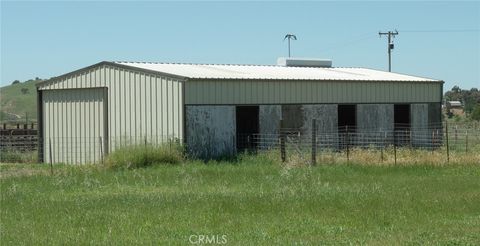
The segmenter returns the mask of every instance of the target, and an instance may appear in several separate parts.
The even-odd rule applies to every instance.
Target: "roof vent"
[[[292,67],[332,67],[332,60],[327,59],[307,58],[299,58],[281,57],[277,59],[277,65],[281,66]]]

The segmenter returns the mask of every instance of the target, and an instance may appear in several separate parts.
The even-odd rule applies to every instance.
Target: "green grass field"
[[[49,175],[49,165],[29,164],[1,164],[1,245],[90,244],[130,245],[135,244],[189,244],[190,235],[225,235],[227,244],[244,245],[304,244],[308,245],[329,244],[366,244],[370,245],[427,244],[480,245],[480,165],[408,166],[360,166],[340,164],[290,168],[261,157],[246,157],[236,162],[190,162],[179,165],[158,165],[146,168],[113,171],[89,166],[54,166],[54,176]]]

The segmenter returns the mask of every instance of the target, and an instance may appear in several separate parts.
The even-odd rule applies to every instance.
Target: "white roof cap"
[[[277,59],[277,65],[283,66],[287,66],[292,67],[290,66],[299,67],[332,67],[332,60],[327,59],[307,58],[297,58],[285,57],[281,57]]]

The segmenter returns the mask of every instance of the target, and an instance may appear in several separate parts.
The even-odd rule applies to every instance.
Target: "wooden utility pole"
[[[388,37],[387,50],[388,48],[388,71],[391,72],[391,50],[395,49],[394,48],[394,46],[392,37],[394,38],[397,34],[398,36],[398,31],[395,30],[393,33],[393,31],[383,32],[379,32],[380,37],[383,35],[387,35]]]

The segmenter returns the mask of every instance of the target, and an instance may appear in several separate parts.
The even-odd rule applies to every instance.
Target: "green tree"
[[[459,86],[455,85],[451,90],[452,92],[457,93],[461,92],[461,90]]]
[[[464,111],[469,114],[472,112],[476,104],[480,104],[480,91],[476,88],[472,88],[469,90],[464,90],[462,89],[458,86],[454,86],[451,90],[446,92],[445,95],[445,99],[448,101],[461,101],[464,107]]]
[[[15,80],[11,83],[13,84],[11,85],[18,84],[21,82],[19,80]]]
[[[476,105],[471,114],[470,113],[470,118],[477,121],[480,121],[480,104],[476,104]]]

